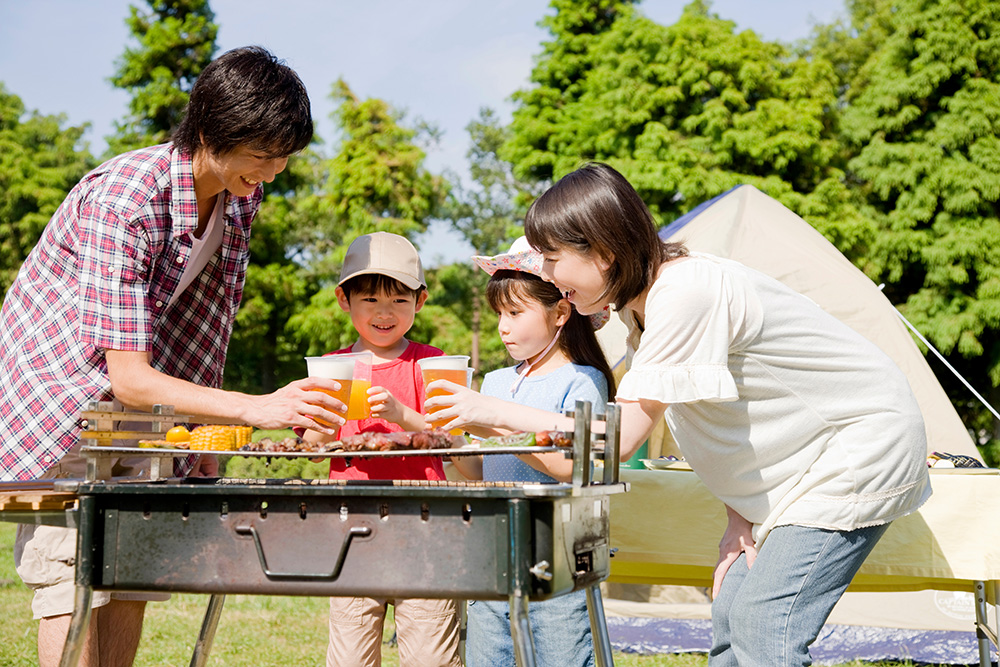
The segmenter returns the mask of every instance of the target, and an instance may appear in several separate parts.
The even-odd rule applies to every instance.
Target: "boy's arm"
[[[372,417],[380,418],[398,425],[405,431],[421,431],[426,428],[424,415],[396,398],[385,387],[375,386],[368,389],[368,396]]]

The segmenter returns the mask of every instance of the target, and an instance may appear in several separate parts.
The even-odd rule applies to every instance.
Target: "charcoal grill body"
[[[511,628],[518,667],[536,666],[527,603],[585,589],[598,667],[614,665],[598,585],[610,574],[609,495],[628,490],[618,479],[618,439],[620,412],[614,404],[607,405],[603,476],[600,481],[591,480],[591,405],[576,403],[572,483],[554,484],[268,480],[202,480],[108,481],[110,447],[82,448],[88,457],[88,480],[56,481],[56,489],[78,496],[74,516],[78,531],[75,605],[61,662],[62,667],[76,666],[90,615],[92,590],[208,593],[212,595],[190,665],[205,665],[226,593],[248,594],[509,600]]]
[[[609,576],[608,514],[610,489],[598,486],[575,490],[568,484],[491,488],[401,486],[368,484],[260,485],[167,483],[111,484],[96,482],[77,485],[82,523],[90,526],[89,547],[81,560],[81,582],[92,589],[288,595],[508,599],[518,581],[524,581],[523,593],[538,601],[591,586]]]

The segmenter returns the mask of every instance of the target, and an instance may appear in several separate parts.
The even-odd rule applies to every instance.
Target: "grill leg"
[[[613,667],[614,663],[611,645],[607,627],[599,585],[599,583],[585,589],[588,611],[594,647],[596,667]]]
[[[219,594],[212,594],[210,598],[208,607],[206,611],[190,664],[190,667],[202,667],[206,665],[224,602],[226,596]]]
[[[96,521],[96,498],[92,496],[81,496],[78,500],[78,517],[76,541],[76,563],[74,575],[75,587],[74,606],[60,662],[60,667],[77,667],[82,651],[86,633],[90,622],[92,611],[92,576],[94,568],[94,529]],[[88,462],[88,468],[96,461],[91,458]]]
[[[522,499],[513,499],[508,502],[510,571],[511,576],[509,589],[510,623],[516,663],[517,667],[536,667],[535,650],[529,618],[529,598],[530,584],[528,580],[531,556],[530,549],[531,540],[530,509],[528,502]]]
[[[989,625],[988,616],[988,603],[986,585],[986,581],[974,581],[974,588],[977,637],[981,667],[988,667],[992,666],[991,653],[991,646],[995,644],[1000,648],[1000,642],[997,635]],[[1000,630],[1000,606],[998,606],[998,614],[997,618],[998,630]]]
[[[510,623],[516,663],[517,667],[535,667],[536,663],[533,636],[530,625],[528,610],[528,598],[519,591],[510,595]]]
[[[91,615],[92,589],[88,586],[77,583],[75,590],[74,607],[66,639],[60,661],[60,667],[75,667],[79,664],[84,642],[84,635],[87,630]]]

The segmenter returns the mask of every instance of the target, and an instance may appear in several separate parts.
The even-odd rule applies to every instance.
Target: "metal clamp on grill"
[[[620,412],[615,404],[607,405],[604,434],[592,436],[590,403],[577,402],[571,448],[520,448],[516,453],[562,451],[573,458],[573,482],[546,484],[524,483],[311,480],[165,479],[156,471],[151,480],[110,480],[110,454],[150,455],[164,462],[191,452],[120,447],[115,439],[143,436],[107,428],[120,418],[138,422],[134,415],[90,410],[83,438],[93,441],[80,449],[90,462],[87,481],[57,481],[58,491],[75,493],[78,499],[77,597],[62,665],[76,665],[90,613],[91,590],[129,590],[208,593],[212,595],[191,665],[205,665],[224,599],[228,593],[290,595],[509,600],[511,623],[518,665],[534,666],[535,660],[527,603],[586,589],[598,666],[613,664],[598,586],[610,573],[609,518],[610,495],[628,490],[618,479]],[[159,430],[192,420],[163,408],[143,417]],[[492,451],[460,449],[405,451],[421,456],[488,455]]]

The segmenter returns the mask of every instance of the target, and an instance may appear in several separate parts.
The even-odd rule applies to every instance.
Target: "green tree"
[[[129,116],[116,124],[115,134],[107,138],[110,155],[168,141],[173,129],[181,122],[193,83],[215,53],[218,28],[207,0],[146,0],[151,10],[144,14],[134,5],[130,5],[130,16],[125,20],[133,38],[138,41],[138,47],[128,47],[116,62],[117,72],[110,80],[113,85],[130,93]]]
[[[471,139],[467,155],[473,187],[464,187],[459,181],[454,187],[448,202],[448,215],[454,227],[479,255],[493,255],[505,251],[513,240],[523,233],[523,219],[528,203],[542,191],[539,184],[522,181],[514,176],[511,165],[498,155],[509,135],[509,130],[501,125],[493,109],[482,108],[477,119],[465,127]],[[458,317],[458,321],[467,323],[470,339],[471,364],[482,374],[505,364],[508,355],[495,336],[482,337],[482,331],[491,331],[496,325],[495,316],[485,303],[485,287],[489,277],[476,267],[465,263],[440,273],[441,281],[433,303],[448,307]]]
[[[849,166],[859,182],[878,229],[863,267],[872,277],[887,284],[887,295],[907,316],[994,405],[1000,397],[1000,250],[996,241],[1000,234],[1000,6],[991,1],[899,0],[888,15],[889,35],[858,71],[865,84],[844,112],[843,129],[858,153]],[[998,438],[1000,424],[964,399],[964,389],[949,390],[967,425],[978,430],[981,442]],[[946,388],[951,381],[947,374],[938,374]]]
[[[65,115],[44,116],[34,112],[27,115],[21,99],[10,93],[0,82],[0,294],[5,294],[21,265],[41,236],[43,229],[68,192],[96,163],[81,138],[88,126],[64,127]]]
[[[516,92],[513,98],[518,105],[512,124],[512,135],[503,156],[514,164],[519,176],[544,183],[572,169],[576,156],[568,156],[569,168],[559,162],[559,152],[567,146],[564,140],[571,109],[581,107],[581,99],[588,87],[588,75],[594,66],[601,36],[612,28],[618,19],[634,3],[629,0],[550,0],[549,6],[557,11],[554,15],[547,15],[538,23],[549,30],[552,40],[542,43],[542,51],[530,76],[534,87]]]
[[[291,157],[287,167],[267,188],[267,196],[253,224],[250,240],[251,255],[241,307],[237,315],[226,363],[225,383],[227,388],[252,393],[268,393],[304,375],[306,346],[288,325],[289,320],[304,309],[311,295],[317,290],[318,280],[306,264],[310,222],[301,204],[317,185],[321,158],[314,150],[309,149]]]
[[[320,288],[311,296],[309,305],[289,319],[288,328],[310,354],[322,353],[351,343],[356,337],[349,320],[339,309],[334,292],[344,254],[351,241],[366,233],[385,231],[411,237],[426,230],[429,220],[441,212],[450,187],[443,177],[431,173],[424,167],[425,153],[422,142],[435,140],[436,130],[419,122],[412,126],[406,125],[404,115],[380,99],[360,100],[342,79],[333,84],[332,98],[340,104],[333,116],[340,134],[335,156],[318,164],[317,186],[298,203],[299,217],[306,220],[301,258]]]
[[[793,56],[784,45],[763,41],[751,31],[734,33],[734,24],[710,13],[706,3],[698,0],[689,4],[676,24],[662,27],[621,2],[612,21],[599,23],[600,33],[553,32],[554,42],[547,44],[532,74],[533,88],[517,93],[511,138],[501,153],[512,162],[519,177],[543,180],[555,179],[591,159],[609,162],[630,180],[659,219],[667,222],[704,201],[739,184],[751,183],[802,215],[846,251],[863,246],[870,229],[855,208],[838,162],[844,159],[836,137],[837,78],[832,66],[825,60]],[[552,3],[560,11],[572,12],[573,3]],[[558,14],[549,26],[564,25]],[[574,48],[558,45],[567,39]]]

